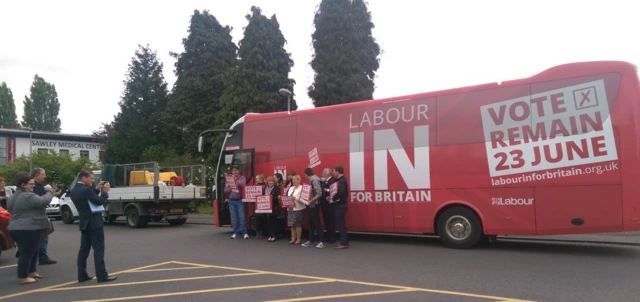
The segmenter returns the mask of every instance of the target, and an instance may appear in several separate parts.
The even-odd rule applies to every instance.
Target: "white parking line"
[[[16,267],[17,265],[18,264],[14,264],[12,265],[0,266],[0,269],[10,268],[12,267]]]

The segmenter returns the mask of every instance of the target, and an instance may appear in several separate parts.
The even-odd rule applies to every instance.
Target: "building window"
[[[44,148],[38,148],[38,153],[45,154],[49,153],[48,152],[48,149]]]
[[[99,151],[99,161],[101,162],[103,161],[104,151],[100,150],[102,151]]]
[[[61,149],[59,152],[59,154],[69,154],[69,150],[67,149]]]
[[[87,150],[81,150],[80,152],[80,156],[83,157],[87,157],[88,159],[89,155],[89,151]]]
[[[0,137],[0,167],[2,166],[6,166],[8,161],[8,152],[9,154],[7,143],[7,138],[5,137]]]

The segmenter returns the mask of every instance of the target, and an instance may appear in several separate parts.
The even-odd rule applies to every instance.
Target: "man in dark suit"
[[[93,276],[89,276],[86,270],[86,264],[91,248],[93,248],[94,254],[95,271],[99,283],[117,280],[117,276],[109,276],[106,270],[106,266],[104,260],[105,245],[104,232],[104,220],[102,214],[104,210],[104,205],[108,198],[108,192],[110,188],[109,183],[101,182],[96,189],[93,188],[94,180],[94,176],[92,172],[88,170],[82,170],[78,176],[78,181],[72,190],[70,196],[79,214],[79,228],[81,232],[81,244],[77,259],[78,273],[78,282],[85,282],[93,279]],[[101,211],[92,211],[90,203],[95,207],[101,207]],[[97,196],[100,191],[102,192],[101,196]]]

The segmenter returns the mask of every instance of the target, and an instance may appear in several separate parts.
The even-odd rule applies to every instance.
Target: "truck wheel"
[[[73,214],[69,207],[68,206],[64,206],[61,210],[61,217],[64,224],[73,224],[74,222]]]
[[[136,207],[132,207],[127,210],[125,214],[127,223],[131,228],[140,228],[145,227],[147,226],[149,221],[148,217],[142,216],[140,216],[138,211]]]
[[[446,247],[457,249],[469,249],[479,244],[483,237],[482,225],[478,216],[470,209],[463,207],[454,207],[444,211],[440,216],[438,220],[438,225],[437,229],[439,237]]]
[[[180,219],[168,220],[169,224],[172,225],[182,225],[186,223],[187,219],[188,218],[182,218]]]

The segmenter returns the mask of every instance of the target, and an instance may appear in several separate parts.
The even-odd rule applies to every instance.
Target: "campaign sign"
[[[263,187],[260,185],[255,185],[251,186],[245,186],[244,194],[243,199],[244,202],[256,202],[256,197],[261,196]]]
[[[272,196],[270,195],[262,195],[256,197],[256,207],[255,212],[258,213],[272,213]]]
[[[331,184],[329,188],[329,195],[330,201],[332,201],[334,197],[338,190],[338,182],[335,182]]]
[[[280,198],[281,203],[281,207],[284,208],[295,208],[295,201],[294,197],[290,196],[284,196]]]
[[[232,192],[234,192],[238,193],[239,191],[237,186],[235,182],[235,178],[231,175],[227,175],[225,179],[226,179],[226,184],[228,185]]]
[[[311,193],[312,187],[311,185],[302,185],[301,196],[300,194],[300,199],[305,205],[309,205],[309,201],[311,197]]]

